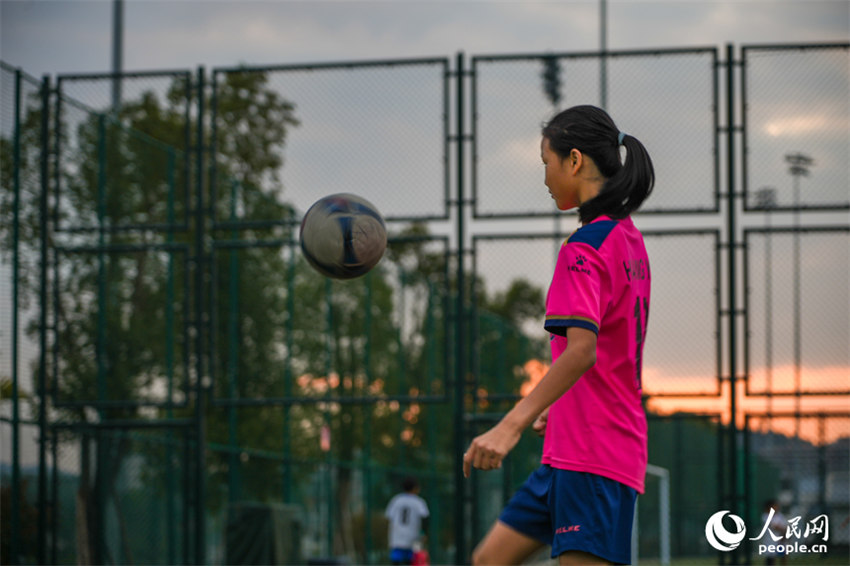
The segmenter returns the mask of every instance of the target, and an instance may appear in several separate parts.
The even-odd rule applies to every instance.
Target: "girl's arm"
[[[571,327],[567,331],[567,346],[563,353],[555,360],[549,370],[533,390],[513,407],[498,424],[472,441],[463,458],[463,469],[465,478],[469,476],[471,468],[486,470],[500,468],[502,461],[519,440],[522,432],[556,400],[574,385],[581,376],[596,363],[596,333],[583,328]]]

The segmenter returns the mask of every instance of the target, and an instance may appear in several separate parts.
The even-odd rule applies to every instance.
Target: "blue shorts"
[[[617,481],[594,474],[557,469],[544,465],[533,472],[509,502],[499,517],[500,521],[517,531],[552,547],[551,557],[555,558],[568,551],[583,551],[619,564],[629,564],[631,560],[631,538],[637,491]]]
[[[393,548],[390,554],[390,560],[392,564],[412,564],[413,550],[409,549]]]

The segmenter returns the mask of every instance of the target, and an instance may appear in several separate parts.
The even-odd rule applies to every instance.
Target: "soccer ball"
[[[387,243],[387,234],[384,220],[374,205],[365,199],[353,194],[340,193],[323,197],[310,207],[303,218],[300,229],[300,243],[303,254],[313,268],[323,275],[338,279],[350,279],[364,275],[378,263],[384,253]]]

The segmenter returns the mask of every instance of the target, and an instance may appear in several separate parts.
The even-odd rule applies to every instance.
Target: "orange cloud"
[[[834,395],[839,392],[850,390],[850,368],[834,366],[799,368],[800,391],[819,394],[794,396],[799,374],[792,365],[773,368],[770,380],[766,379],[766,373],[763,367],[750,373],[748,394],[746,380],[736,382],[736,426],[743,427],[748,414],[750,429],[762,432],[770,431],[788,436],[797,436],[813,444],[830,443],[842,437],[850,437],[850,403],[847,395]],[[644,373],[644,393],[650,396],[646,407],[654,413],[664,415],[680,412],[718,414],[725,425],[731,421],[731,389],[728,382],[722,382],[718,392],[717,379],[713,376],[689,376],[677,377],[666,375],[656,368]],[[662,393],[669,395],[719,394],[700,397],[660,397],[652,395]],[[821,416],[828,416],[828,426]]]

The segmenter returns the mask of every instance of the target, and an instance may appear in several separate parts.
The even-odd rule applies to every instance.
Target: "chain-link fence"
[[[604,104],[622,129],[640,138],[653,156],[659,183],[636,221],[646,237],[654,281],[652,316],[644,359],[644,392],[650,424],[650,473],[637,518],[636,558],[680,562],[717,554],[705,536],[706,519],[723,508],[739,514],[754,531],[768,499],[805,521],[826,513],[832,522],[831,555],[846,551],[848,415],[850,185],[845,157],[849,148],[848,45],[747,47],[721,56],[715,48],[583,54],[559,53],[354,62],[34,79],[6,65],[2,66],[2,255],[0,259],[4,563],[221,563],[388,562],[384,508],[406,475],[418,477],[432,514],[427,545],[434,563],[463,563],[512,493],[539,461],[540,440],[529,433],[498,471],[462,479],[458,458],[470,439],[497,420],[546,371],[548,344],[540,327],[543,299],[559,245],[578,222],[548,205],[539,165],[539,126],[556,110],[580,103]],[[334,192],[355,192],[377,204],[391,228],[388,252],[378,267],[362,278],[344,282],[325,279],[309,268],[298,250],[298,222],[313,201]],[[759,552],[753,542],[719,559],[745,561]],[[786,81],[790,68],[807,80]]]

